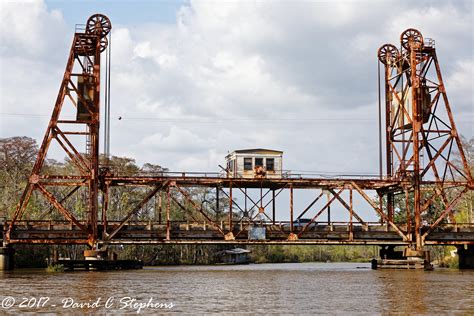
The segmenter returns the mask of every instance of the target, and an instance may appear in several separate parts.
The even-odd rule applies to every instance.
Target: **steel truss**
[[[18,204],[5,237],[7,243],[16,221],[22,217],[34,190],[40,193],[47,201],[68,220],[87,233],[89,243],[93,243],[97,238],[97,229],[99,170],[99,136],[100,114],[100,90],[101,54],[107,47],[108,43],[107,36],[111,29],[111,24],[108,18],[97,13],[89,18],[84,30],[77,30],[74,35],[66,67],[53,112],[29,180]],[[82,186],[86,187],[88,200],[87,211],[87,219],[84,224],[79,221],[73,211],[66,209],[55,195],[47,188],[51,186],[75,186],[65,198],[72,196]],[[62,148],[76,168],[71,175],[51,175],[45,167],[45,161],[48,150],[53,140]],[[61,119],[65,104],[72,106],[76,109],[77,115],[74,119]],[[86,144],[85,153],[81,153],[79,149],[74,144],[78,139],[72,140],[73,136],[83,138]]]
[[[473,181],[452,114],[436,53],[434,39],[425,39],[417,29],[408,29],[401,34],[400,40],[401,44],[400,50],[391,44],[385,44],[378,51],[379,60],[385,67],[385,93],[387,174],[390,179],[399,180],[407,179],[410,183],[387,195],[387,211],[390,219],[394,216],[394,194],[403,194],[407,197],[405,204],[407,223],[412,224],[411,214],[413,211],[416,242],[416,249],[422,249],[426,237],[448,216],[451,222],[455,224],[454,209],[458,202],[467,191],[473,189]],[[425,233],[420,233],[423,213],[433,207],[439,208],[440,203],[442,210],[440,214]],[[434,181],[434,185],[427,188],[425,184],[426,179]],[[460,167],[456,164],[454,154],[460,159]],[[413,203],[410,203],[409,195],[413,195]]]
[[[3,244],[30,243],[86,244],[94,248],[103,245],[121,243],[241,243],[340,244],[405,244],[422,251],[424,244],[474,244],[474,226],[457,226],[453,215],[457,204],[466,192],[473,189],[473,182],[455,125],[441,76],[433,42],[425,42],[418,31],[409,29],[402,34],[402,49],[386,44],[379,49],[378,58],[385,66],[387,176],[382,178],[307,178],[257,179],[229,178],[218,175],[175,174],[121,175],[107,165],[99,166],[100,85],[101,53],[108,45],[107,35],[111,28],[110,20],[102,15],[93,15],[88,21],[84,31],[76,31],[63,79],[51,118],[30,178],[13,216],[5,228]],[[141,200],[120,219],[110,219],[111,209],[111,191],[118,187],[143,188]],[[44,165],[49,146],[53,140],[57,142],[75,166],[75,170],[65,174],[51,174]],[[33,192],[37,192],[47,200],[52,207],[43,214],[49,215],[55,210],[67,220],[38,220],[24,219]],[[315,193],[314,197],[303,209],[296,211],[294,205],[294,190],[310,190]],[[77,193],[87,197],[86,216],[75,209],[67,209],[63,204]],[[405,217],[401,222],[395,220],[394,198],[397,194],[406,196]],[[288,193],[289,201],[286,220],[282,221],[276,217],[277,198]],[[215,196],[214,202],[197,201],[189,191],[193,188],[205,188]],[[440,216],[426,228],[422,224],[422,214],[431,208],[441,206]],[[75,119],[62,119],[62,109],[67,99],[77,109],[78,115]],[[347,213],[348,221],[343,223],[330,220],[331,207],[337,207]],[[267,237],[263,240],[249,240],[249,230],[254,227],[266,227]],[[187,216],[184,221],[172,221],[172,206],[182,209]],[[367,208],[379,217],[381,222],[374,223],[365,220],[362,215]],[[154,217],[144,222],[139,216],[153,204]],[[81,137],[85,141],[86,153],[80,151],[71,137]],[[454,149],[462,162],[460,166],[453,161]],[[364,200],[365,206],[355,206],[354,199]],[[310,219],[302,225],[296,223],[305,217]],[[323,214],[327,214],[327,222],[321,221]],[[235,198],[237,193],[244,201]],[[450,222],[443,221],[449,215]],[[79,131],[76,126],[86,127]],[[67,189],[61,192],[57,188]]]

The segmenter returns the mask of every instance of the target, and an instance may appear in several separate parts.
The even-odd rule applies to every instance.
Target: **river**
[[[147,267],[142,270],[92,272],[47,273],[43,270],[17,270],[9,272],[0,272],[0,313],[37,312],[84,312],[110,314],[122,313],[161,314],[176,312],[190,314],[225,313],[316,314],[424,314],[447,313],[474,314],[474,271],[463,271],[448,269],[436,269],[430,272],[420,271],[371,270],[369,264],[361,263],[294,263],[290,264],[261,264],[218,266],[189,266]]]

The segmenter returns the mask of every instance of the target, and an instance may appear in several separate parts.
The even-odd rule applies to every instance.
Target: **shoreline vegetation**
[[[61,264],[52,264],[47,266],[46,271],[50,273],[60,273],[65,271],[65,269],[63,265]]]
[[[378,256],[379,246],[353,246],[303,245],[253,245],[244,247],[250,251],[250,263],[258,264],[269,263],[295,263],[318,262],[352,262],[367,263],[372,259]],[[142,260],[145,266],[194,265],[212,265],[221,263],[216,255],[219,251],[235,248],[228,245],[155,245],[151,246],[135,245],[137,246],[116,247],[110,249],[118,253],[118,259],[131,259]],[[53,272],[57,272],[55,267],[46,265],[54,250],[59,253],[60,258],[76,260],[83,259],[82,254],[86,246],[17,245],[16,250],[16,268],[48,268]],[[430,248],[433,263],[439,267],[454,268],[458,266],[457,258],[450,255],[454,247],[435,246]]]

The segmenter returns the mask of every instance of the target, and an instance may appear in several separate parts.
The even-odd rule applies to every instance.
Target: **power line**
[[[284,122],[301,121],[363,121],[375,121],[374,119],[366,118],[264,118],[260,119],[252,118],[222,118],[218,117],[214,118],[163,118],[137,117],[132,117],[120,116],[116,118],[119,120],[138,121],[146,121],[169,122],[179,122],[204,123],[227,122],[231,121],[236,122],[240,121],[259,122],[271,122],[280,121]],[[43,114],[17,113],[0,113],[0,115],[9,116],[36,117],[49,117],[49,115]]]
[[[216,123],[239,122],[374,122],[378,120],[374,118],[339,118],[331,117],[309,118],[247,118],[243,117],[239,118],[224,118],[220,117],[198,118],[161,118],[139,117],[134,117],[120,116],[115,119],[123,121],[148,121],[164,123],[194,123],[211,124]],[[0,115],[5,116],[37,117],[50,117],[50,115],[43,114],[19,113],[9,113],[1,112]],[[466,118],[462,119],[458,119],[457,122],[469,123],[474,122],[474,118]]]

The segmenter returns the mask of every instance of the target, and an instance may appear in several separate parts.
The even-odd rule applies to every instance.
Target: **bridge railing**
[[[157,172],[149,171],[127,172],[117,170],[112,165],[111,170],[115,176],[126,176],[149,177],[169,177],[192,178],[219,178],[226,179],[230,178],[226,172],[202,171],[193,172],[185,171],[155,171]],[[357,179],[366,180],[389,179],[386,177],[381,177],[376,174],[362,174],[358,173],[350,174],[319,172],[309,172],[286,170],[282,170],[282,179],[318,179],[322,178],[327,179]],[[241,177],[232,177],[236,179],[241,179],[244,177],[240,176]]]

